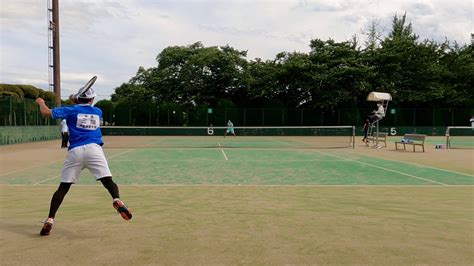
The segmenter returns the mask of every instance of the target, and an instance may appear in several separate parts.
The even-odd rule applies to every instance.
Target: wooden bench
[[[404,150],[406,150],[406,145],[412,145],[413,147],[413,152],[415,152],[415,147],[417,146],[421,146],[424,153],[425,149],[424,148],[424,144],[426,137],[426,135],[422,134],[405,134],[404,137],[405,140],[408,140],[412,142],[408,142],[396,141],[395,143],[395,147],[397,151],[398,149],[398,144],[403,144]]]
[[[384,147],[387,147],[387,143],[386,142],[388,134],[387,132],[379,132],[378,135],[378,141],[379,143],[382,142],[384,143]],[[377,135],[372,135],[374,136],[368,136],[365,143],[366,143],[366,146],[369,146],[369,142],[372,141],[376,141],[377,139]],[[377,134],[376,132],[375,134]]]

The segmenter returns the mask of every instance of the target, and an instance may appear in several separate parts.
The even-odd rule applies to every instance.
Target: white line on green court
[[[448,185],[443,183],[420,177],[406,173],[394,170],[379,166],[351,159],[342,157],[319,151],[315,151],[322,154],[323,154],[341,159],[343,159],[361,164],[366,165],[384,170],[389,171],[403,175],[404,175],[418,179],[445,186],[449,186]]]
[[[125,151],[121,153],[116,154],[109,157],[108,158],[108,159],[112,159],[113,158],[124,154],[132,151],[134,151],[137,149],[131,149],[126,151]]]
[[[56,176],[51,177],[38,182],[33,184],[34,185],[39,185],[46,182],[50,180],[52,180],[58,177],[60,177],[60,175],[56,175]]]
[[[283,141],[272,138],[270,139],[273,141],[278,142],[283,144],[292,146],[297,147],[301,147],[297,145],[296,144]]]
[[[337,187],[358,188],[356,187],[365,188],[372,188],[370,187],[379,188],[403,188],[407,187],[412,188],[424,187],[439,188],[474,188],[474,185],[449,185],[445,186],[435,185],[375,185],[377,184],[369,185],[365,184],[359,185],[352,185],[330,184],[291,184],[287,185],[277,184],[214,184],[141,184],[137,185],[131,184],[119,184],[120,187],[287,187],[321,187],[326,188]],[[25,187],[32,186],[31,184],[0,184],[0,187]],[[74,184],[74,186],[83,187],[101,187],[101,184]],[[54,187],[58,185],[53,184],[43,184],[38,186],[47,187]]]
[[[224,149],[222,147],[220,142],[218,142],[218,144],[221,149],[221,151],[226,161],[228,160],[228,158],[225,152],[224,153]]]
[[[0,177],[9,175],[15,173],[24,171],[30,169],[42,166],[59,162],[63,160],[63,159],[59,160],[56,160],[51,162],[43,163],[28,167],[13,171],[2,174],[0,174]]]
[[[145,147],[146,146],[151,146],[151,145],[162,141],[164,139],[157,139],[159,140],[156,140],[146,143]]]
[[[271,160],[273,162],[348,162],[347,160],[339,159],[312,159],[290,160],[282,159],[280,160],[274,159]],[[147,162],[151,162],[155,161],[160,162],[168,162],[185,161],[183,162],[190,161],[194,161],[197,159],[195,158],[166,159],[162,159],[158,158],[153,160],[147,158]],[[128,159],[115,159],[114,162],[135,162],[138,160]],[[269,160],[267,159],[252,159],[252,162],[268,162]],[[232,159],[236,158],[234,155]]]
[[[412,163],[401,161],[396,160],[392,159],[382,158],[385,160],[392,161],[400,163],[403,163],[420,167],[423,167],[441,171],[443,171],[456,174],[472,177],[474,177],[473,175],[468,174],[439,168],[423,165]],[[285,142],[279,140],[273,139],[274,141],[290,145],[297,146],[293,144]],[[361,155],[364,156],[373,158],[382,159],[377,157],[368,155]],[[351,152],[349,153],[360,155],[360,154],[348,151]],[[346,158],[345,158],[342,160],[350,160]],[[433,182],[437,183],[439,182],[431,181],[429,182]],[[351,160],[349,161],[353,161],[355,160]],[[445,184],[444,184],[444,185],[448,186]],[[443,183],[438,183],[441,184]]]
[[[350,152],[350,153],[359,155],[367,157],[381,159],[385,160],[390,161],[407,164],[415,166],[420,167],[428,168],[436,170],[443,171],[456,174],[462,175],[470,177],[474,177],[474,175],[470,175],[470,174],[453,171],[445,169],[428,166],[419,164],[401,161],[393,159],[381,158],[369,155],[356,153],[354,152]]]

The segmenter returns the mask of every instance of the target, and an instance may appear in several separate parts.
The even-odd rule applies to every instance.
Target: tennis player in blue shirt
[[[42,236],[49,235],[53,227],[55,215],[68,191],[72,184],[76,182],[82,169],[87,168],[96,179],[100,181],[113,198],[113,206],[122,217],[123,219],[128,220],[132,218],[132,214],[128,208],[120,199],[118,186],[112,179],[112,175],[101,146],[103,145],[100,127],[102,112],[99,108],[91,106],[96,95],[92,89],[81,95],[71,95],[70,98],[76,105],[51,109],[47,106],[42,98],[35,99],[39,106],[41,114],[46,117],[50,117],[54,119],[66,119],[70,137],[69,142],[68,153],[63,165],[59,187],[52,197],[48,218],[45,222],[40,232]]]

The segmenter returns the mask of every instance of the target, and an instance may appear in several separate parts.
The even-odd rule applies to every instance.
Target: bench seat
[[[403,144],[403,149],[406,150],[406,145],[412,145],[413,147],[413,152],[417,151],[416,150],[415,146],[420,146],[422,147],[422,151],[425,152],[424,146],[425,138],[426,140],[426,135],[422,134],[405,134],[403,139],[408,141],[396,141],[395,143],[395,147],[397,151],[398,149],[398,144]]]

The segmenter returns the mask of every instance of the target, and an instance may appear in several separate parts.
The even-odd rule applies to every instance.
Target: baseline
[[[359,185],[349,185],[335,184],[331,185],[319,184],[297,184],[289,185],[267,184],[142,184],[138,185],[130,184],[120,184],[120,187],[286,187],[284,188],[293,187],[325,187],[329,188],[334,187],[363,188],[374,187],[378,188],[391,187],[395,188],[410,187],[416,188],[420,187],[443,188],[469,188],[474,187],[474,185],[449,185],[445,186],[424,184],[426,185],[369,185],[365,184]],[[34,186],[33,184],[0,184],[0,187],[23,187]],[[101,184],[74,184],[75,187],[101,187]],[[58,185],[52,184],[43,184],[36,186],[49,187],[55,187]]]

